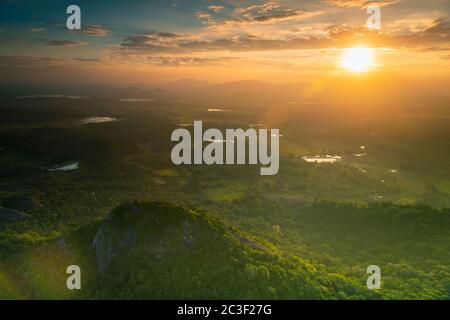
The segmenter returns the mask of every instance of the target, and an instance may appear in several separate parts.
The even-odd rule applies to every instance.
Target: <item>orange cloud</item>
[[[212,11],[215,12],[219,12],[223,10],[224,8],[224,6],[210,5],[212,6],[208,6],[207,8]]]
[[[84,25],[81,30],[82,33],[92,36],[96,36],[101,37],[106,36],[111,33],[111,29],[104,26],[98,25]]]
[[[325,3],[333,5],[339,7],[349,8],[352,7],[360,7],[364,8],[370,6],[376,6],[381,7],[394,4],[400,1],[401,0],[381,0],[377,1],[363,0],[324,0]]]
[[[218,25],[225,24],[249,24],[272,23],[283,21],[296,20],[300,20],[316,16],[322,14],[322,11],[308,11],[298,10],[282,6],[279,5],[273,2],[267,2],[269,3],[251,5],[246,7],[239,7],[235,8],[229,17],[220,19],[215,19],[213,15],[203,12],[198,12],[197,17],[205,23],[208,24],[214,24]]]

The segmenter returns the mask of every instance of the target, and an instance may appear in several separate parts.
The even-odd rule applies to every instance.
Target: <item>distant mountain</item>
[[[151,100],[152,99],[158,101],[165,100],[169,100],[174,98],[174,94],[170,93],[165,90],[159,88],[149,89],[144,89],[136,87],[127,87],[113,92],[111,95],[115,98],[120,99],[147,99]]]
[[[201,103],[208,101],[209,103],[230,104],[255,104],[278,103],[286,103],[291,100],[295,100],[299,98],[300,88],[304,85],[300,83],[288,84],[272,84],[256,80],[248,80],[220,83],[210,83],[205,81],[201,81],[189,79],[185,79],[177,81],[158,85],[168,91],[177,93],[179,97]]]

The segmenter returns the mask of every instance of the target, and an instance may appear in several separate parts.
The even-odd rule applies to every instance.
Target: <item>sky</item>
[[[395,74],[405,77],[420,77],[428,81],[445,81],[450,73],[450,0],[381,0],[377,1],[355,0],[271,0],[164,0],[94,1],[0,0],[0,66],[1,72],[0,83],[77,83],[90,82],[115,84],[138,83],[156,83],[187,78],[217,82],[253,79],[277,83],[310,81],[344,72],[341,61],[347,49],[359,46],[373,48],[374,62],[370,72],[380,75]],[[81,31],[68,30],[66,26],[66,7],[76,3],[81,9]],[[371,5],[379,6],[381,11],[381,29],[367,29],[367,7]]]

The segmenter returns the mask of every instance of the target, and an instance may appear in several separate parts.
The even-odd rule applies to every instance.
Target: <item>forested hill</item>
[[[240,200],[206,210],[162,202],[130,202],[117,206],[105,218],[93,219],[82,227],[53,238],[38,238],[39,228],[30,229],[29,220],[2,220],[3,239],[0,243],[5,248],[16,248],[15,252],[5,250],[0,265],[0,298],[150,298],[266,299],[366,299],[445,299],[450,297],[450,263],[448,253],[450,249],[450,214],[447,208],[439,210],[420,205],[397,205],[386,203],[355,204],[326,201],[305,202],[297,199],[280,202],[265,197],[248,195]],[[81,266],[83,290],[70,292],[66,287],[66,267],[73,264]],[[382,273],[382,290],[366,289],[367,267],[373,264],[380,266]]]
[[[112,211],[105,220],[83,228],[71,235],[30,250],[15,261],[20,267],[14,271],[14,277],[19,277],[22,288],[8,294],[31,295],[35,298],[147,298],[269,299],[380,298],[381,296],[342,276],[328,273],[300,257],[283,252],[271,244],[251,236],[204,211],[185,208],[166,203],[153,202],[139,203],[125,203]],[[83,271],[83,289],[75,293],[66,290],[65,266],[78,263]],[[5,284],[9,277],[6,271]]]

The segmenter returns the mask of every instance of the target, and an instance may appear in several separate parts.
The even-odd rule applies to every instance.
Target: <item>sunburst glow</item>
[[[374,60],[374,53],[372,48],[362,47],[352,47],[354,48],[349,48],[345,50],[344,54],[342,59],[341,66],[346,69],[353,72],[363,72],[367,71],[375,65]]]

